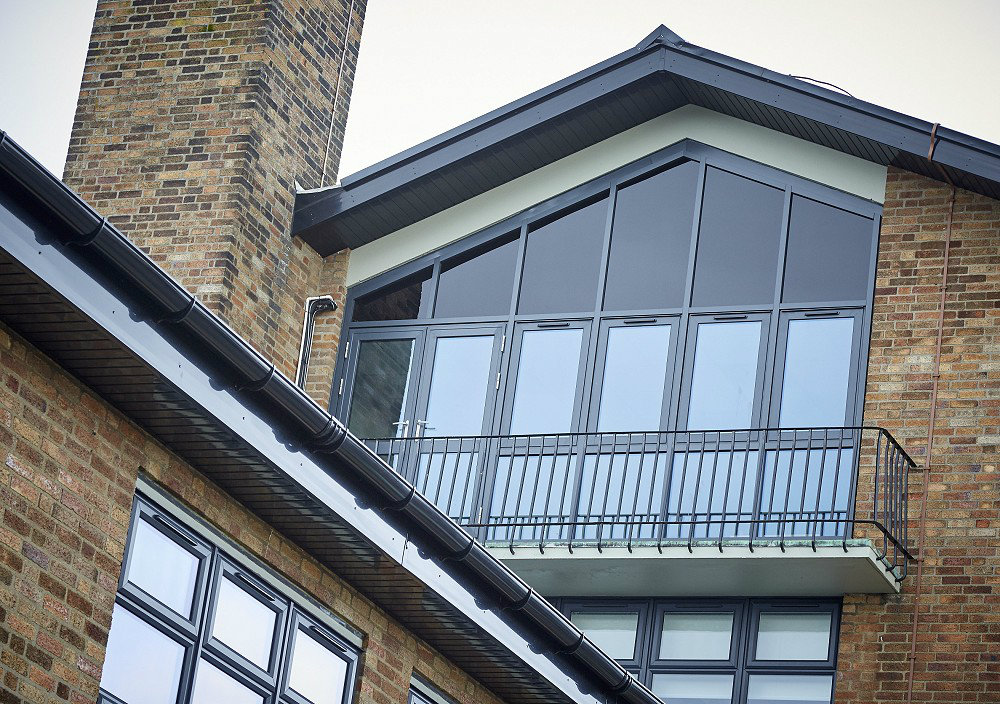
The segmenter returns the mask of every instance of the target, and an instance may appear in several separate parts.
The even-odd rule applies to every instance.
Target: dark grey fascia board
[[[384,555],[463,612],[470,622],[487,632],[569,700],[598,704],[609,701],[656,704],[659,700],[579,631],[567,618],[536,593],[393,470],[186,291],[85,202],[0,131],[0,174],[13,180],[59,223],[50,239],[26,228],[5,231],[0,246],[8,255],[148,365],[216,422],[235,434],[342,521],[351,525]],[[349,482],[359,480],[390,509],[360,506]],[[333,474],[325,458],[332,458],[352,471],[350,479]],[[583,671],[599,696],[582,691],[573,673]],[[179,335],[203,352],[199,359],[174,342]],[[526,635],[528,631],[546,634],[547,648]],[[496,608],[483,601],[482,588],[489,591]],[[467,583],[470,572],[477,584]]]
[[[394,157],[342,180],[340,186],[297,194],[292,232],[313,245],[323,256],[333,253],[316,244],[315,230],[324,227],[329,219],[384,196],[414,180],[424,177],[439,169],[458,163],[473,153],[491,147],[584,105],[601,95],[621,89],[655,73],[660,63],[656,47],[638,52],[633,50],[555,84]],[[599,83],[599,93],[594,90],[594,81]]]
[[[335,233],[341,219],[363,209],[385,207],[408,209],[405,190],[422,179],[453,169],[509,140],[516,140],[545,120],[553,120],[626,86],[621,77],[627,75],[631,83],[657,76],[663,81],[687,80],[793,115],[884,146],[881,157],[869,159],[885,166],[898,160],[904,169],[912,162],[926,175],[945,180],[971,176],[960,185],[992,197],[1000,190],[1000,146],[925,121],[684,42],[662,26],[636,47],[343,179],[340,186],[298,195],[293,231],[325,255],[349,243]],[[369,242],[391,231],[374,226],[367,237]],[[977,179],[988,181],[987,188],[977,188]],[[623,74],[617,72],[620,67],[632,70]]]

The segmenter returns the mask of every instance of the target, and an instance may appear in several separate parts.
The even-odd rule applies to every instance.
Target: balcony
[[[610,595],[746,594],[828,596],[853,592],[890,593],[898,591],[911,556],[907,524],[907,480],[914,463],[887,430],[871,427],[673,431],[510,436],[408,437],[365,440],[366,444],[542,593],[565,596]]]

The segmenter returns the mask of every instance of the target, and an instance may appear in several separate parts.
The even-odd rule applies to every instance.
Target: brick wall
[[[918,471],[910,476],[911,537],[916,535],[920,495],[927,488],[927,520],[913,699],[920,702],[1000,702],[1000,474],[998,470],[1000,435],[1000,201],[958,190],[955,208],[934,442],[929,474]],[[936,331],[950,189],[945,184],[890,168],[881,233],[864,422],[888,427],[920,465],[925,464]],[[839,658],[838,703],[904,702],[916,579],[913,564],[900,596],[850,596],[845,599]]]
[[[365,10],[365,0],[273,0],[266,2],[219,0],[101,0],[98,5],[64,177],[66,182],[241,334],[289,375],[294,372],[304,299],[329,283],[330,276],[317,252],[289,235],[296,179],[303,187],[315,187],[335,180]],[[329,154],[327,148],[342,56],[346,55]]]
[[[489,704],[497,699],[331,572],[243,508],[228,495],[150,437],[7,328],[0,326],[0,493],[2,500],[0,531],[0,704],[71,702],[92,703],[96,698],[137,475],[141,468],[199,514],[365,634],[357,703],[374,704],[405,703],[411,674],[414,670],[463,704]]]

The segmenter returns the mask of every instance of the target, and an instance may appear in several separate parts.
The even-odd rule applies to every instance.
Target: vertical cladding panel
[[[999,672],[1000,614],[996,607],[1000,594],[1000,467],[997,462],[1000,432],[1000,202],[959,189],[956,199],[945,312],[934,448],[928,473],[919,470],[910,477],[910,536],[916,540],[920,492],[927,490],[927,519],[913,701],[995,702]],[[865,410],[865,424],[887,426],[921,465],[926,465],[926,446],[949,189],[944,183],[890,167],[882,221]],[[900,596],[846,596],[840,644],[837,701],[849,704],[905,701],[912,620],[917,572],[913,564]],[[860,477],[862,490],[870,478]]]

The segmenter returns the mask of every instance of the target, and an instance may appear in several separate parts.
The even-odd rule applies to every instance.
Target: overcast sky
[[[1000,144],[1000,0],[842,0],[823,2],[816,0],[526,0],[369,0],[341,170],[344,176],[628,48],[662,22],[689,42],[784,73],[808,76],[835,83],[860,98]],[[56,172],[61,173],[96,0],[0,0],[0,126]]]

